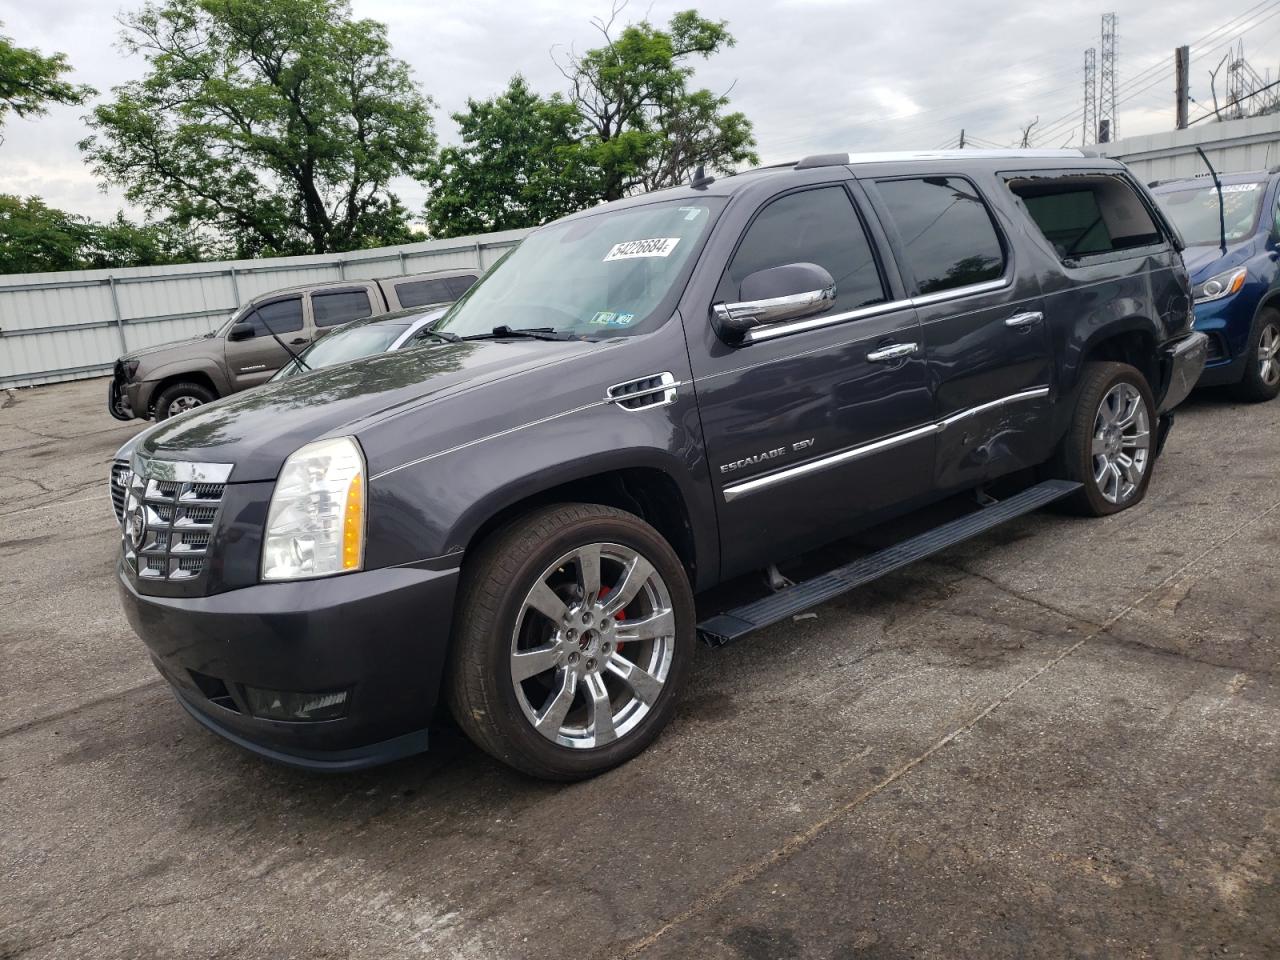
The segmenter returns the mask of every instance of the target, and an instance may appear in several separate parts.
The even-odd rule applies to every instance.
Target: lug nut
[[[574,665],[579,661],[579,654],[575,652],[571,652],[568,657],[569,664]]]
[[[607,642],[603,642],[601,646],[602,653],[606,654],[610,653],[611,649],[611,644]]]
[[[596,665],[596,660],[593,658],[588,658],[586,665],[588,669],[595,669]]]
[[[569,640],[576,640],[578,635],[576,629],[570,629],[568,630],[566,635]]]
[[[583,612],[581,619],[583,624],[591,624],[591,614],[588,612]]]

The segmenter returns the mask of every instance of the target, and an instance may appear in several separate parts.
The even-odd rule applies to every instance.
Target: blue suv
[[[1237,398],[1253,402],[1269,401],[1280,393],[1280,261],[1280,166],[1271,170],[1221,176],[1225,237],[1220,220],[1218,192],[1209,176],[1158,182],[1149,185],[1161,206],[1188,244],[1183,255],[1194,286],[1195,328],[1209,335],[1208,361],[1198,385],[1230,385]]]

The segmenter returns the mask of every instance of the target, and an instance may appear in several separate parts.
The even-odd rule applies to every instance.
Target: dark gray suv
[[[112,468],[122,532],[118,579],[126,613],[182,704],[201,724],[262,755],[314,768],[347,770],[423,750],[443,706],[484,750],[532,775],[562,780],[589,776],[628,759],[651,743],[675,710],[697,635],[720,644],[1054,499],[1094,517],[1124,510],[1143,499],[1175,407],[1194,385],[1206,358],[1204,335],[1191,332],[1191,295],[1177,240],[1144,188],[1120,165],[1070,151],[824,156],[610,203],[540,228],[466,294],[434,328],[433,341],[222,400],[149,430]],[[973,510],[853,563],[696,622],[694,593],[967,490]]]

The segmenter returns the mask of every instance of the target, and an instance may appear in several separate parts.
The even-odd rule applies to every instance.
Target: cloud
[[[1080,141],[1082,50],[1098,43],[1100,10],[1042,0],[1019,8],[994,0],[914,0],[894,6],[839,0],[706,0],[653,0],[649,19],[664,23],[675,11],[695,5],[703,15],[728,20],[738,46],[698,66],[697,81],[716,91],[731,91],[732,103],[754,121],[763,161],[778,161],[813,153],[853,150],[929,148],[957,140],[960,129],[991,143],[1009,144],[1036,115],[1045,147]],[[549,53],[555,45],[584,49],[600,40],[589,19],[609,13],[607,0],[586,4],[564,0],[469,0],[467,4],[405,3],[401,0],[353,0],[355,14],[387,22],[395,52],[413,66],[416,79],[438,104],[435,114],[442,140],[456,137],[449,113],[463,109],[468,96],[491,97],[518,71],[547,93],[564,87]],[[1215,4],[1182,0],[1156,5],[1134,0],[1106,4],[1119,13],[1122,112],[1120,134],[1152,133],[1172,126],[1172,50],[1238,15]],[[36,193],[52,204],[100,217],[110,216],[124,204],[120,191],[98,192],[75,146],[85,134],[81,108],[55,108],[47,118],[6,123],[0,154],[0,191]],[[3,31],[23,45],[67,52],[78,80],[105,90],[142,73],[142,60],[125,57],[114,45],[117,3],[100,0],[47,0],[5,10]],[[1193,52],[1193,95],[1208,100],[1207,70],[1216,62],[1213,37]],[[1246,18],[1246,49],[1262,55],[1279,17],[1266,22]],[[396,185],[410,206],[421,205],[423,189],[409,182]],[[627,14],[643,16],[646,0],[636,0]]]

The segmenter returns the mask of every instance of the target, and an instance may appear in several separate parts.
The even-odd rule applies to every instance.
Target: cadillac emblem
[[[125,532],[130,544],[135,551],[140,550],[145,539],[146,527],[145,509],[142,503],[134,501],[126,517]]]

